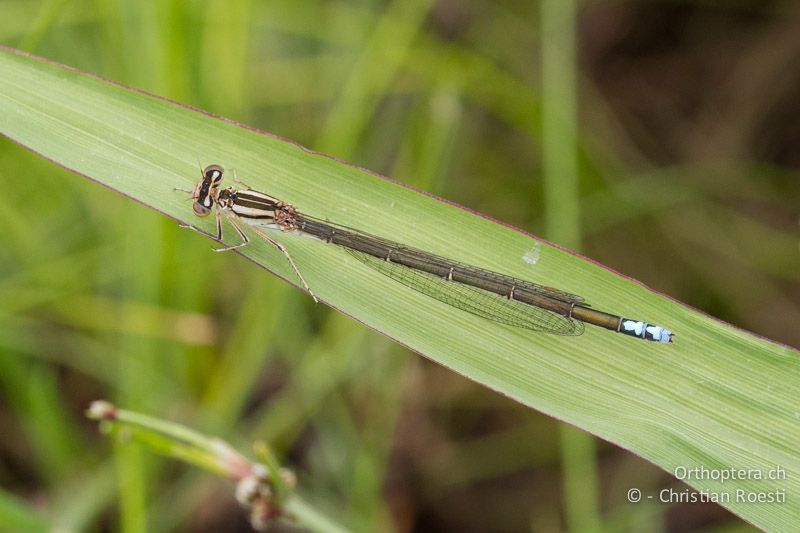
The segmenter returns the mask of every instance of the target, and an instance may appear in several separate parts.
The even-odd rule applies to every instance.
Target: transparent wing
[[[518,289],[523,289],[553,299],[569,303],[574,303],[589,307],[580,296],[554,288],[541,285],[531,281],[523,280],[478,267],[462,263],[427,252],[406,246],[393,241],[369,234],[353,228],[332,223],[325,220],[298,214],[298,221],[306,220],[320,223],[336,230],[338,234],[349,234],[361,239],[367,239],[384,247],[400,251],[405,251],[426,259],[429,263],[441,265],[446,268],[454,267],[460,270],[478,274],[484,278],[510,287],[514,286]],[[368,255],[346,248],[356,256],[364,255],[364,258],[358,257],[364,262],[371,265],[373,261],[380,262],[380,260]],[[372,266],[378,270],[382,270],[376,266]],[[526,304],[521,304],[526,307],[531,307]]]
[[[377,271],[411,288],[454,307],[500,323],[536,331],[568,336],[581,335],[585,329],[583,323],[545,309],[533,306],[486,291],[413,269],[360,252],[345,247],[350,254]],[[567,300],[577,302],[581,301],[579,297],[530,283],[537,290],[542,289],[543,293],[549,295],[557,293],[564,298],[579,298]],[[464,268],[477,268],[464,265],[459,265]]]

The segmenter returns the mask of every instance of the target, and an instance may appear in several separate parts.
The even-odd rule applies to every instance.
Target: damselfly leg
[[[238,179],[238,177],[237,173],[235,169],[231,169],[233,175],[232,178],[233,183],[234,183],[243,187],[246,189],[252,189],[251,187],[242,181]]]
[[[250,240],[241,228],[235,221],[232,216],[225,212],[226,219],[238,234],[241,240],[238,244],[212,249],[216,252],[222,252],[234,250],[246,246],[250,243]],[[215,212],[217,231],[217,240],[222,241],[223,236],[222,233],[222,224],[219,207],[217,207]]]
[[[311,296],[315,303],[320,303],[314,292],[310,288],[308,284],[286,248],[280,243],[273,239],[263,231],[253,226],[253,230],[263,238],[277,248],[284,255],[297,276],[301,281],[307,292]]]

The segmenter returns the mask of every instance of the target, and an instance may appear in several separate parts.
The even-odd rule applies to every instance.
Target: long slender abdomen
[[[640,321],[625,318],[582,306],[575,306],[571,314],[572,317],[585,322],[630,336],[642,339],[656,342],[671,343],[673,335],[671,331],[659,326]]]

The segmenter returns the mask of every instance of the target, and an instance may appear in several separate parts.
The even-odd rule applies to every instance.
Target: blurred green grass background
[[[577,59],[564,65],[566,79],[575,72],[576,92],[555,86],[543,100],[542,49],[562,39],[571,19],[543,35],[539,2],[422,0],[384,2],[0,0],[0,42],[252,125],[381,173],[557,241],[709,313],[773,339],[800,347],[800,245],[800,144],[797,59],[800,54],[800,12],[792,1],[710,3],[701,0],[581,2],[576,12]],[[130,447],[112,447],[81,415],[90,400],[104,396],[128,408],[172,418],[247,448],[255,438],[269,441],[298,474],[300,490],[317,508],[356,530],[605,531],[740,531],[749,527],[714,504],[630,505],[625,500],[627,488],[683,487],[666,473],[604,442],[570,460],[569,433],[546,419],[399,348],[350,320],[329,311],[233,254],[212,254],[210,242],[143,208],[3,141],[0,156],[4,195],[0,195],[0,481],[0,524],[32,511],[65,530],[249,530],[227,483]],[[559,148],[541,117],[573,108],[578,115],[576,189],[547,170],[543,155]],[[571,212],[580,224],[566,231],[560,224]],[[115,483],[115,471],[129,481],[122,490]]]

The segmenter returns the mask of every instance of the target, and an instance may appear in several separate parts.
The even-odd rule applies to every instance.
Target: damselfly
[[[249,239],[238,223],[245,223],[283,253],[305,288],[313,298],[317,300],[286,248],[268,235],[265,228],[310,236],[345,249],[352,255],[379,272],[424,294],[457,308],[493,321],[526,329],[560,335],[581,335],[586,323],[642,339],[667,343],[672,342],[672,332],[662,327],[592,309],[580,296],[459,262],[407,246],[351,228],[301,214],[293,205],[252,189],[221,188],[224,171],[220,165],[211,165],[202,170],[202,178],[192,192],[194,214],[203,217],[214,211],[216,220],[216,237],[220,242],[223,238],[221,212],[241,238],[241,243],[216,249],[221,252],[248,245]]]

